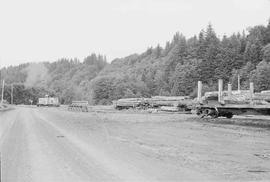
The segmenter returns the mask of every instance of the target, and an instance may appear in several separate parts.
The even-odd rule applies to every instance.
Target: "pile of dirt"
[[[1,104],[0,105],[0,111],[5,111],[10,109],[7,105]]]

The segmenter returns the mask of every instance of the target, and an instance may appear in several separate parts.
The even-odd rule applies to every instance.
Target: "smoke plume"
[[[27,74],[27,77],[25,82],[25,86],[30,87],[45,87],[48,79],[48,70],[44,64],[45,63],[31,63],[25,70]]]

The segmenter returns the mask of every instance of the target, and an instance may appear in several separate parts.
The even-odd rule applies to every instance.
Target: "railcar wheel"
[[[212,117],[210,118],[218,118],[219,114],[217,111],[218,110],[213,109],[209,109],[208,114],[210,116]]]
[[[233,114],[231,113],[227,113],[226,115],[226,119],[227,118],[229,119],[233,117]]]

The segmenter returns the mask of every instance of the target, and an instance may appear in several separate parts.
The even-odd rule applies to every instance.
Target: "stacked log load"
[[[243,90],[239,91],[232,91],[231,97],[230,95],[229,97],[228,92],[225,92],[224,95],[224,100],[225,104],[249,104],[250,102],[251,95],[249,90]]]
[[[130,109],[128,108],[137,109],[141,109],[158,108],[162,110],[162,108],[166,110],[170,110],[170,111],[174,112],[182,110],[189,110],[187,106],[191,103],[191,99],[189,97],[185,96],[172,97],[160,96],[154,96],[150,98],[134,98],[120,99],[116,101],[113,102],[115,108],[120,110],[123,109]]]
[[[119,100],[113,102],[113,104],[115,108],[120,110],[122,109],[137,108],[142,107],[148,105],[148,103],[146,99],[144,98],[127,98],[123,99],[119,99]]]
[[[231,95],[229,97],[228,92],[229,91],[223,91],[223,100],[225,104],[255,104],[262,105],[269,104],[270,102],[270,91],[265,91],[254,93],[251,97],[251,94],[249,90],[242,90],[240,91],[232,91]],[[212,92],[206,92],[203,98],[203,100],[209,102],[218,100],[218,92],[216,91]]]
[[[177,96],[173,97],[167,96],[154,96],[150,98],[127,98],[118,100],[113,102],[115,108],[120,110],[123,109],[141,109],[145,110],[148,109],[158,109],[162,111],[176,112],[181,111],[190,111],[196,104],[196,99],[194,100],[187,96]],[[249,90],[243,90],[239,91],[232,91],[230,97],[228,91],[223,91],[222,94],[224,104],[250,104],[263,105],[270,104],[270,91],[264,91],[252,94]],[[210,102],[216,103],[218,100],[218,91],[212,92],[206,92],[202,99],[203,102],[212,103]]]
[[[267,91],[263,91],[259,93],[255,93],[253,97],[253,100],[258,101],[263,101],[269,104],[270,102],[270,92],[268,89]]]
[[[164,96],[153,96],[152,98],[148,99],[149,102],[152,107],[156,107],[167,106],[177,107],[178,106],[179,102],[191,99],[187,96],[170,97]]]

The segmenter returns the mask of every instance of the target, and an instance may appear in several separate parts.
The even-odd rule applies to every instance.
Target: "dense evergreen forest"
[[[9,84],[14,83],[14,103],[19,104],[23,103],[28,104],[30,99],[36,102],[38,97],[48,94],[59,97],[62,103],[66,104],[74,100],[88,100],[93,104],[110,104],[113,100],[126,97],[147,97],[155,95],[177,96],[182,95],[196,96],[196,85],[198,80],[203,81],[204,85],[203,91],[215,90],[217,86],[217,80],[220,78],[224,79],[225,83],[232,83],[235,90],[237,83],[237,75],[240,74],[242,87],[247,88],[250,81],[254,82],[256,91],[266,90],[270,89],[270,20],[267,26],[260,25],[248,28],[246,32],[236,33],[229,36],[224,35],[220,37],[216,34],[211,24],[208,25],[205,30],[201,30],[197,36],[187,38],[180,33],[176,33],[171,40],[163,47],[159,45],[155,47],[149,47],[146,51],[141,54],[134,54],[127,57],[113,60],[109,65],[105,56],[101,55],[92,54],[83,60],[62,58],[55,62],[33,63],[28,63],[17,66],[13,66],[1,69],[2,77],[6,79],[7,85],[5,91],[5,99],[9,101],[10,97],[11,88]]]

